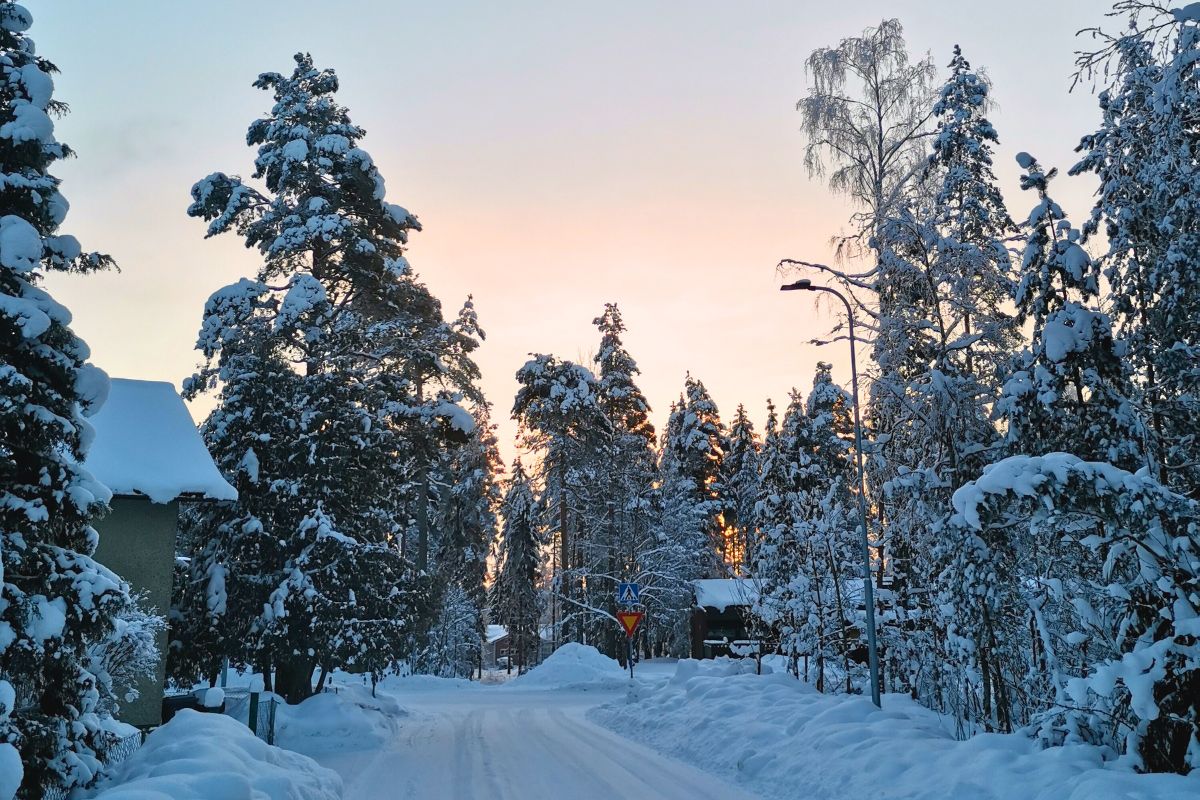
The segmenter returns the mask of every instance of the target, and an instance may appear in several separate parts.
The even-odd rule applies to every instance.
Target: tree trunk
[[[289,658],[279,660],[276,665],[275,684],[276,691],[288,704],[297,704],[313,695],[312,682],[312,676],[315,666],[314,661],[308,657],[293,656]]]

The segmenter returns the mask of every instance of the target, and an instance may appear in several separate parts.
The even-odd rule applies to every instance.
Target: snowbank
[[[505,687],[528,689],[619,689],[627,686],[630,680],[618,662],[601,654],[596,648],[576,643],[567,643],[558,648],[542,663],[525,674],[506,683]]]
[[[752,663],[681,661],[670,681],[658,688],[635,686],[624,701],[601,706],[588,714],[594,721],[670,755],[716,773],[766,797],[828,799],[870,797],[876,800],[944,800],[949,797],[976,800],[1190,800],[1200,797],[1200,776],[1142,775],[1104,764],[1096,747],[1074,746],[1039,750],[1034,742],[1020,735],[985,734],[957,742],[943,719],[902,695],[886,695],[882,712],[864,698],[822,695],[786,674],[754,675]]]
[[[280,704],[276,711],[276,741],[280,746],[306,754],[367,749],[380,746],[394,737],[398,729],[398,720],[408,713],[389,695],[381,692],[372,698],[369,689],[352,685],[336,693],[324,693],[315,695],[294,706]]]
[[[342,797],[342,781],[337,774],[320,766],[306,756],[268,745],[254,736],[247,727],[224,715],[182,710],[168,723],[154,732],[140,749],[121,764],[91,797],[95,800],[256,800],[337,800]]]

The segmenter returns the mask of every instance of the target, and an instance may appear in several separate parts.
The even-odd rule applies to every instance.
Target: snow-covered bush
[[[113,630],[103,639],[90,645],[88,652],[88,668],[107,689],[100,706],[105,712],[116,715],[122,703],[132,702],[138,698],[137,684],[145,678],[156,676],[163,654],[159,653],[158,638],[165,628],[164,617],[145,610],[146,597],[144,593],[130,595],[128,604],[113,620]]]
[[[1141,767],[1158,770],[1197,768],[1200,758],[1200,507],[1141,472],[1132,474],[1104,462],[1086,462],[1066,453],[1013,457],[989,466],[981,477],[954,493],[955,514],[943,540],[948,564],[941,577],[940,609],[948,635],[949,655],[969,684],[989,675],[1023,696],[1008,698],[1047,743],[1082,741],[1103,743],[1126,753]]]

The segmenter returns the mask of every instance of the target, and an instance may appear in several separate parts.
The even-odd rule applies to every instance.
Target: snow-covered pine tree
[[[1151,439],[1149,452],[1157,478],[1194,499],[1200,498],[1200,441],[1194,423],[1200,415],[1200,282],[1200,182],[1194,169],[1196,129],[1194,121],[1200,107],[1200,73],[1195,65],[1200,48],[1200,21],[1185,9],[1168,9],[1161,4],[1132,0],[1116,3],[1113,16],[1127,16],[1131,23],[1117,35],[1094,31],[1104,45],[1099,51],[1081,54],[1081,69],[1101,69],[1108,84],[1098,96],[1103,119],[1097,131],[1084,137],[1077,148],[1083,155],[1070,174],[1093,173],[1101,179],[1096,205],[1083,227],[1083,240],[1102,234],[1106,249],[1099,261],[1108,286],[1114,321],[1141,392]]]
[[[407,531],[428,502],[411,502],[401,483],[404,457],[429,442],[429,431],[464,442],[475,425],[459,401],[473,368],[466,357],[475,334],[443,320],[439,303],[415,276],[403,254],[409,232],[420,226],[408,211],[386,201],[383,180],[368,154],[357,145],[364,133],[333,98],[339,84],[333,71],[315,69],[310,56],[299,54],[293,74],[263,73],[254,84],[274,94],[274,108],[250,126],[247,141],[258,148],[254,174],[261,188],[218,172],[195,184],[189,215],[208,219],[210,236],[235,230],[264,257],[259,274],[214,293],[207,305],[198,345],[206,361],[187,386],[191,395],[218,387],[221,403],[205,425],[209,443],[220,468],[243,489],[239,502],[189,536],[201,549],[187,581],[203,591],[208,614],[249,620],[247,662],[275,677],[275,689],[293,703],[309,695],[313,670],[340,667],[379,673],[409,650],[430,579],[414,574],[401,552]],[[262,559],[246,569],[243,549]],[[229,607],[231,599],[252,598],[246,607]],[[226,591],[239,583],[248,591]]]
[[[486,621],[487,599],[486,585],[487,561],[498,528],[497,513],[503,500],[497,478],[503,470],[489,408],[486,404],[476,408],[474,430],[465,445],[446,449],[437,471],[438,516],[433,528],[437,535],[433,566],[440,589],[440,605],[433,616],[435,627],[426,648],[429,672],[466,678],[481,656],[479,645]]]
[[[86,418],[105,401],[108,377],[87,362],[89,349],[70,329],[71,313],[40,287],[49,273],[96,271],[112,265],[108,256],[83,252],[76,238],[59,232],[69,207],[50,168],[72,152],[55,138],[52,116],[66,111],[53,97],[53,64],[38,55],[27,33],[33,18],[23,6],[4,0],[0,4],[0,158],[3,183],[0,195],[0,774],[0,786],[27,800],[88,784],[96,776],[107,739],[105,720],[110,714],[111,686],[91,670],[99,668],[88,651],[112,638],[116,618],[132,605],[125,583],[91,558],[99,539],[91,523],[106,510],[111,493],[82,467],[93,434]]]
[[[699,554],[702,577],[725,577],[732,572],[732,566],[726,559],[729,547],[723,513],[726,504],[725,489],[721,482],[722,472],[724,433],[717,407],[701,381],[688,374],[685,380],[684,394],[663,442],[665,464],[670,466],[670,472],[663,470],[664,485],[670,481],[670,487],[663,490],[673,493],[672,503],[692,506],[692,510],[683,516],[699,527],[693,534],[703,543],[703,551]]]
[[[757,593],[752,612],[755,624],[778,637],[781,653],[789,657],[791,670],[799,677],[814,681],[820,691],[824,689],[823,661],[819,659],[814,663],[815,677],[809,672],[811,643],[802,631],[809,620],[797,612],[805,605],[800,598],[809,594],[808,570],[804,568],[805,553],[799,540],[797,512],[798,477],[811,454],[806,447],[807,421],[802,397],[797,390],[792,390],[781,427],[774,404],[769,401],[764,441],[760,459],[761,468],[758,500],[755,507],[755,521],[760,534],[760,541],[754,551],[752,574]],[[818,638],[823,629],[818,625]]]
[[[582,553],[586,575],[585,605],[598,610],[588,616],[589,640],[612,657],[625,658],[625,637],[613,620],[616,610],[616,592],[620,581],[638,581],[642,586],[642,602],[659,612],[664,595],[669,594],[667,575],[659,572],[656,557],[659,553],[656,478],[655,431],[649,420],[650,407],[635,380],[640,371],[621,339],[626,327],[617,304],[606,304],[604,313],[593,320],[602,337],[595,357],[597,406],[607,422],[591,439],[596,446],[587,456],[595,462],[592,470],[598,480],[581,488],[584,505]]]
[[[872,385],[872,415],[880,432],[871,475],[882,489],[879,506],[888,522],[883,544],[891,577],[894,613],[882,632],[894,681],[941,708],[942,680],[935,667],[939,633],[931,627],[930,589],[938,568],[931,560],[934,532],[947,517],[951,492],[997,457],[1001,443],[989,417],[999,389],[996,376],[1020,337],[1015,318],[1006,308],[1014,286],[1007,241],[1017,230],[1007,211],[992,170],[992,147],[999,139],[987,116],[989,86],[955,47],[949,76],[933,108],[937,126],[923,176],[929,199],[918,198],[881,226],[882,250],[875,283],[879,298],[874,354],[880,371]]]
[[[947,629],[950,661],[979,682],[968,681],[968,718],[1002,730],[1036,721],[1046,741],[1096,740],[1126,750],[1150,769],[1187,770],[1199,728],[1194,699],[1200,665],[1189,653],[1190,623],[1197,572],[1194,556],[1198,532],[1195,506],[1166,489],[1145,469],[1145,432],[1120,344],[1113,341],[1108,317],[1086,306],[1098,296],[1098,269],[1079,245],[1080,236],[1048,193],[1049,173],[1025,152],[1017,157],[1026,172],[1021,185],[1038,193],[1022,265],[1024,273],[1016,297],[1021,316],[1032,323],[1031,347],[1016,357],[998,408],[1012,455],[954,494],[955,516],[947,527],[940,550],[947,563],[938,605]],[[1158,666],[1146,682],[1148,658]]]
[[[492,588],[491,619],[506,627],[519,672],[524,672],[536,659],[539,636],[539,623],[543,604],[539,584],[541,577],[541,559],[535,496],[528,477],[519,460],[514,463],[505,494],[501,513],[503,524],[499,541],[497,577]]]
[[[596,377],[586,367],[548,355],[537,354],[516,373],[519,387],[511,414],[519,423],[524,448],[539,454],[536,478],[542,492],[541,513],[552,556],[552,621],[555,641],[581,641],[586,630],[579,624],[595,612],[579,596],[585,567],[582,562],[583,512],[583,491],[595,483],[597,464],[595,456],[604,441],[608,440],[608,417],[600,410]]]
[[[759,494],[759,455],[760,445],[756,437],[753,424],[749,417],[743,404],[739,403],[724,446],[725,457],[722,463],[722,484],[725,488],[727,501],[723,514],[726,524],[732,535],[729,540],[730,551],[726,556],[737,574],[743,573],[753,561],[752,549],[757,537],[754,516],[754,510]]]

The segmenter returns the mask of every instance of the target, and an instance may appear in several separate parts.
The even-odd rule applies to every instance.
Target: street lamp
[[[850,302],[842,293],[830,287],[814,285],[809,279],[802,279],[780,287],[780,291],[795,291],[800,290],[825,292],[836,296],[845,306],[848,317],[852,380],[852,391],[855,433],[855,449],[858,477],[858,490],[861,537],[860,541],[864,584],[864,599],[866,618],[870,680],[872,701],[877,707],[881,707],[879,670],[875,623],[874,595],[872,581],[865,495],[865,476],[862,451],[862,432],[859,398],[854,315]]]

